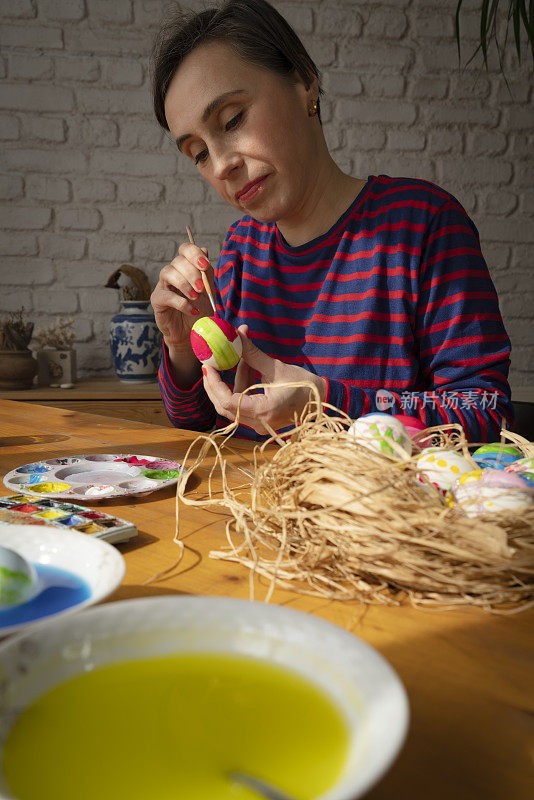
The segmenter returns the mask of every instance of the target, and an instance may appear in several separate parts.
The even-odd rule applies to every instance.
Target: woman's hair
[[[240,58],[276,73],[293,82],[297,73],[308,88],[315,77],[319,79],[318,69],[291,26],[266,0],[226,0],[215,7],[210,7],[198,13],[175,10],[162,26],[155,40],[152,54],[153,94],[154,112],[159,123],[164,129],[169,130],[164,110],[165,98],[172,79],[182,62],[196,47],[209,42],[220,41],[232,48]],[[320,120],[320,108],[318,100],[318,115]]]

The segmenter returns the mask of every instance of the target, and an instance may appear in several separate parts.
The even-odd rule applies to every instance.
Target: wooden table
[[[276,591],[273,601],[312,613],[347,628],[379,650],[398,672],[408,691],[412,717],[407,742],[397,762],[383,780],[366,796],[371,800],[520,800],[532,796],[533,710],[532,634],[534,613],[525,612],[509,617],[491,615],[475,609],[424,612],[409,608],[370,607],[364,614],[360,605],[306,598],[288,591]],[[179,553],[172,541],[175,527],[175,498],[171,489],[147,497],[106,503],[105,508],[135,522],[140,532],[136,540],[120,546],[127,568],[124,582],[110,600],[162,594],[200,594],[248,598],[248,572],[239,565],[208,559],[209,551],[224,544],[224,517],[186,506],[179,531],[187,546],[182,562],[166,579],[144,587],[143,581],[172,565]],[[65,410],[0,400],[0,469],[2,474],[33,459],[91,452],[136,452],[180,459],[195,435],[189,432]],[[249,442],[234,441],[234,449],[246,460],[252,448]]]

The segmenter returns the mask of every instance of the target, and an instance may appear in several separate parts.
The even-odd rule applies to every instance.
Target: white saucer
[[[90,593],[88,598],[61,611],[32,620],[14,625],[0,625],[0,637],[12,632],[35,626],[101,601],[115,590],[121,584],[125,571],[125,564],[122,556],[115,547],[103,541],[79,532],[58,530],[49,526],[8,524],[0,522],[0,545],[13,549],[34,564],[46,565],[59,568],[72,573],[85,581],[89,587]]]

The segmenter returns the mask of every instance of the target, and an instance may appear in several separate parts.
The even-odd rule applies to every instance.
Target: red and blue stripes
[[[264,224],[246,216],[230,227],[215,270],[218,313],[236,327],[246,322],[250,337],[261,350],[282,361],[301,366],[327,379],[327,402],[355,417],[382,408],[376,391],[387,389],[392,413],[406,413],[419,418],[426,425],[460,422],[471,441],[494,441],[504,420],[509,427],[513,416],[508,382],[510,343],[501,318],[496,293],[482,255],[476,227],[453,196],[429,182],[373,175],[348,210],[328,232],[299,247],[288,246],[275,224]],[[226,424],[228,420],[218,419],[200,381],[190,390],[182,390],[173,383],[165,355],[160,370],[160,383],[166,411],[174,425],[199,431]],[[238,433],[253,439],[263,438],[243,426]],[[234,371],[223,373],[224,380],[232,387]]]

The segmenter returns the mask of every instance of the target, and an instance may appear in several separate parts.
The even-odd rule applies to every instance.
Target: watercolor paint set
[[[40,499],[24,494],[18,494],[0,498],[0,524],[44,524],[65,530],[81,532],[114,544],[127,541],[137,535],[137,528],[131,523],[118,517],[96,510],[61,500],[53,499]]]
[[[178,462],[153,456],[124,454],[91,454],[50,459],[23,465],[7,473],[4,478],[4,485],[13,492],[22,492],[36,498],[83,499],[93,502],[103,499],[144,495],[177,483],[180,477],[182,465]]]

